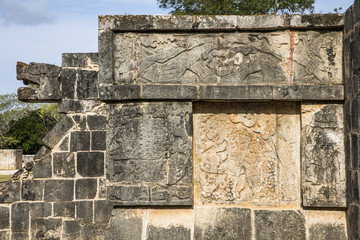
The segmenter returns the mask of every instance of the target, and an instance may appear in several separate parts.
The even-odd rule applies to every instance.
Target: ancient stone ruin
[[[0,239],[254,239],[359,239],[359,129],[360,9],[359,0],[345,14],[242,16],[99,16],[99,53],[63,54],[62,67],[37,63],[17,63],[18,79],[29,85],[18,90],[20,100],[33,102],[58,102],[59,111],[67,114],[44,139],[45,145],[30,162],[0,188]]]

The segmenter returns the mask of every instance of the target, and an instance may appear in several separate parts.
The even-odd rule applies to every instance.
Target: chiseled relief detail
[[[289,71],[290,34],[286,32],[274,32],[270,33],[207,33],[199,34],[177,33],[119,33],[115,35],[114,42],[115,51],[114,74],[116,82],[120,84],[129,83],[180,83],[233,84],[270,83],[286,83],[290,82]]]
[[[343,104],[302,104],[302,182],[303,206],[333,207],[346,207],[346,202],[345,157],[344,152],[343,114]]]
[[[195,105],[194,117],[195,145],[195,204],[228,204],[270,206],[298,206],[300,195],[299,185],[300,181],[300,126],[299,105],[295,103],[200,103]]]

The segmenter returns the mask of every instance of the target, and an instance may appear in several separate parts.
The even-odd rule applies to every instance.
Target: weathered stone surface
[[[250,209],[238,208],[229,208],[207,207],[195,207],[195,218],[194,239],[235,239],[251,239],[253,228],[252,230],[251,223],[251,213]]]
[[[78,70],[76,82],[77,82],[76,87],[76,98],[79,99],[98,99],[98,86],[97,88],[98,82],[98,71],[80,70]]]
[[[129,83],[208,83],[235,84],[280,83],[285,83],[290,81],[287,61],[289,56],[290,36],[287,32],[274,32],[270,33],[247,33],[189,34],[125,33],[116,34],[114,40],[114,79],[118,84]]]
[[[44,181],[40,180],[23,180],[22,183],[22,192],[21,196],[22,200],[32,201],[37,200],[42,200],[43,197]]]
[[[81,176],[86,177],[99,177],[104,175],[104,153],[100,152],[78,152],[77,155],[77,171]]]
[[[93,202],[91,201],[78,201],[80,202],[76,202],[76,213],[77,219],[79,219],[84,223],[89,223],[93,221]]]
[[[121,85],[117,86],[115,85],[113,86],[101,87],[99,90],[100,99],[103,100],[121,100],[136,99],[140,99],[141,97],[141,86],[139,85]]]
[[[226,204],[268,206],[299,206],[300,202],[299,186],[300,182],[300,109],[298,104],[294,103],[198,103],[194,106],[195,168],[195,204]]]
[[[112,212],[108,230],[106,233],[106,240],[126,240],[131,239],[138,240],[142,239],[142,231],[143,225],[142,221],[145,211],[142,209],[131,209],[115,208]]]
[[[29,86],[27,88],[18,88],[18,98],[23,101],[37,102],[41,102],[58,101],[61,99],[60,84],[60,76],[61,68],[57,66],[48,64],[36,63],[30,63],[29,65],[18,61],[16,70],[17,70],[17,80],[23,80],[24,84]]]
[[[251,86],[216,86],[209,85],[205,86],[199,86],[199,94],[198,98],[201,100],[258,100],[262,100],[266,99],[267,100],[272,99],[273,95],[273,90],[272,86],[265,85]]]
[[[53,175],[59,177],[63,177],[67,178],[76,176],[75,175],[75,163],[74,154],[72,153],[62,153],[56,152],[58,153],[53,153]]]
[[[360,224],[359,218],[360,220],[360,215],[359,206],[355,204],[350,204],[348,208],[347,215],[348,231],[348,235],[349,239],[359,239],[359,230]]]
[[[90,149],[90,132],[88,131],[73,131],[75,132],[71,132],[70,145],[70,151],[74,152],[79,151],[89,151]]]
[[[64,221],[63,224],[63,232],[62,239],[65,240],[80,240],[81,238],[81,229],[80,225],[78,221],[73,221],[69,220],[71,221]]]
[[[34,178],[50,178],[52,175],[52,158],[50,153],[46,155],[41,159],[34,164],[33,169],[33,174]]]
[[[347,240],[346,216],[345,212],[341,211],[308,211],[307,223],[309,226],[309,239],[320,240],[336,239],[343,240]]]
[[[11,228],[12,232],[28,232],[29,224],[29,204],[27,203],[15,203],[11,205]]]
[[[273,87],[273,98],[271,99],[278,100],[344,100],[344,90],[343,86],[339,85],[334,86],[326,86],[322,85],[318,86],[314,85],[279,85]]]
[[[7,182],[9,183],[5,183],[1,186],[0,187],[0,203],[8,203],[15,202],[20,200],[20,190],[21,192],[20,186],[20,182]]]
[[[192,125],[191,117],[192,113],[191,104],[176,102],[158,103],[118,104],[110,105],[110,118],[108,123],[107,150],[107,178],[112,183],[123,184],[117,188],[113,185],[108,193],[109,200],[118,204],[134,205],[145,204],[189,204],[192,200],[192,194],[187,194],[192,192]],[[137,184],[141,182],[141,186],[132,186],[128,184]],[[155,196],[150,198],[150,194]]]
[[[85,224],[83,230],[83,239],[92,240],[103,240],[105,239],[106,229],[107,226],[104,224]]]
[[[0,165],[0,169],[3,170],[16,170],[22,168],[22,164],[23,152],[21,149],[0,149],[0,160],[1,158]]]
[[[343,28],[344,24],[344,15],[342,14],[319,14],[301,15],[297,15],[295,14],[290,16],[290,27],[295,28],[319,28],[338,27],[339,29]]]
[[[53,202],[54,201],[72,201],[74,198],[74,181],[72,180],[46,180],[45,183],[44,196],[44,200]]]
[[[61,142],[59,145],[58,150],[61,151],[69,151],[69,136],[66,136]]]
[[[98,150],[105,151],[106,149],[106,131],[92,131],[91,134],[91,149],[94,150]]]
[[[63,113],[78,113],[83,111],[84,110],[82,105],[80,101],[78,100],[68,99],[64,99],[60,102],[62,103],[58,103],[58,112]]]
[[[106,179],[102,178],[98,178],[99,183],[98,196],[100,198],[106,198]]]
[[[336,32],[335,31],[329,32],[319,32],[308,31],[304,32],[299,32],[295,33],[294,68],[294,83],[301,83],[324,84],[343,84],[342,75],[342,50],[343,52],[342,44],[343,40],[342,31]]]
[[[44,137],[43,142],[44,144],[50,148],[53,148],[65,135],[69,130],[73,127],[74,123],[71,117],[69,116],[65,116],[65,117],[61,119],[49,133]]]
[[[0,229],[9,229],[10,227],[10,212],[9,207],[1,206],[0,207]]]
[[[54,216],[67,217],[75,217],[75,202],[56,202],[54,203],[53,204],[53,214]]]
[[[29,238],[27,231],[26,233],[24,232],[13,232],[11,235],[11,240],[21,240],[28,239],[28,236]]]
[[[196,99],[197,97],[197,90],[196,86],[180,85],[143,85],[142,88],[142,99],[176,99],[187,100]]]
[[[342,104],[330,104],[326,105],[325,104],[302,104],[302,180],[302,188],[303,206],[331,207],[346,207],[346,202],[345,164],[344,147],[343,118],[343,108]]]
[[[99,59],[98,53],[63,53],[62,56],[62,68],[66,67],[75,68],[73,67],[84,69],[90,69],[97,70],[99,66],[98,67],[99,62],[98,57]]]
[[[165,239],[187,240],[191,240],[192,216],[192,209],[152,209],[148,210],[148,214],[146,239],[150,240]]]
[[[10,240],[10,235],[9,231],[0,231],[0,239],[3,240]]]
[[[76,199],[91,199],[95,198],[97,191],[97,179],[77,179],[75,183],[75,193]]]
[[[50,219],[32,219],[31,222],[31,239],[38,240],[36,239],[42,240],[46,240],[44,239],[51,240],[60,240],[61,238],[62,219],[54,219],[48,218]]]
[[[113,206],[106,201],[105,200],[101,200],[99,201],[95,201],[94,204],[94,222],[97,223],[108,223],[110,219],[112,210],[113,210]]]
[[[106,128],[106,116],[100,115],[88,115],[87,118],[87,124],[90,130],[105,130]]]
[[[305,225],[305,220],[303,215],[298,211],[285,210],[281,211],[275,211],[259,210],[255,212],[255,238],[258,240],[281,239],[306,240]]]
[[[52,212],[52,204],[47,202],[35,202],[30,204],[29,210],[30,208],[30,214],[31,218],[43,218],[51,216]]]

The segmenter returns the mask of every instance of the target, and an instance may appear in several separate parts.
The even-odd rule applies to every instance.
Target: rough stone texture
[[[197,97],[197,91],[196,86],[172,85],[145,85],[143,86],[142,87],[142,98],[145,99],[189,99],[187,100],[196,99]]]
[[[142,231],[143,225],[142,221],[144,210],[140,209],[127,209],[119,208],[112,211],[112,215],[107,233],[106,234],[106,240],[127,240],[129,239],[140,240],[142,235]]]
[[[0,231],[0,239],[3,240],[10,240],[10,235],[9,231]]]
[[[74,198],[74,181],[72,180],[46,180],[45,183],[44,196],[44,200],[47,201],[72,201]]]
[[[204,207],[203,207],[195,207],[195,220],[194,235],[194,239],[247,239],[251,239],[252,234],[251,219],[251,212],[249,209],[233,208]]]
[[[294,82],[297,83],[330,84],[342,84],[342,53],[343,49],[342,44],[343,39],[342,32],[318,32],[308,31],[306,32],[299,32],[295,34],[295,38],[294,63]]]
[[[51,154],[48,154],[43,157],[43,158],[36,162],[36,163],[33,168],[33,172],[34,178],[50,178],[52,175],[52,159]]]
[[[75,183],[75,193],[76,199],[91,199],[95,198],[97,191],[97,179],[77,179]]]
[[[103,240],[105,239],[106,229],[106,225],[92,224],[86,224],[83,229],[83,239],[94,240]]]
[[[20,190],[21,192],[20,186],[20,182],[9,182],[5,183],[1,186],[0,184],[0,203],[8,203],[15,202],[20,200]]]
[[[209,85],[205,86],[199,86],[199,93],[198,98],[201,100],[264,100],[273,99],[273,88],[267,85],[249,86],[216,86]]]
[[[113,206],[106,201],[105,200],[101,200],[99,201],[95,201],[94,204],[94,219],[95,223],[108,223],[110,219],[112,210],[113,210]]]
[[[63,224],[63,236],[62,234],[63,240],[80,240],[81,238],[81,229],[80,225],[78,221],[73,221],[69,220],[71,221],[64,221]]]
[[[315,85],[286,85],[284,86],[273,86],[273,95],[272,99],[277,100],[314,100],[321,101],[330,100],[334,101],[339,100],[344,100],[344,90],[343,86],[338,85],[334,86],[327,86],[321,85],[317,86]]]
[[[91,136],[91,149],[94,150],[98,150],[105,151],[106,149],[106,131],[92,131]]]
[[[29,227],[29,204],[27,203],[15,203],[11,205],[11,228],[12,232],[27,232]]]
[[[47,240],[60,240],[61,238],[61,233],[62,223],[61,219],[54,219],[48,218],[50,219],[32,219],[31,222],[31,235],[32,239]]]
[[[29,237],[27,232],[25,233],[17,232],[13,232],[11,235],[11,239],[14,240],[21,240],[28,239],[28,237]]]
[[[89,223],[93,221],[93,202],[91,201],[78,201],[80,202],[76,202],[76,214],[77,218],[81,220],[84,223]]]
[[[230,84],[286,83],[290,81],[288,64],[287,64],[290,45],[290,35],[285,32],[272,32],[270,33],[230,33],[208,34],[192,34],[120,33],[116,34],[114,38],[114,79],[118,84],[129,83],[204,83],[209,84],[213,83]]]
[[[21,196],[22,200],[32,201],[37,200],[42,200],[43,197],[44,181],[38,180],[24,180],[22,183],[22,192]]]
[[[299,206],[300,202],[299,188],[300,178],[300,161],[299,157],[300,143],[300,112],[299,105],[294,103],[199,103],[195,105],[194,121],[195,137],[195,203],[200,204],[225,204],[269,206]]]
[[[72,153],[54,153],[53,156],[53,172],[54,176],[61,177],[67,177],[67,178],[76,176],[75,175],[75,163],[74,154]]]
[[[54,203],[53,204],[53,214],[54,216],[67,217],[75,217],[75,202],[56,202]]]
[[[65,117],[61,119],[49,133],[44,137],[43,142],[44,144],[50,148],[53,148],[65,135],[72,127],[73,127],[74,123],[70,116],[65,116]]]
[[[345,161],[344,150],[343,115],[343,108],[341,104],[330,104],[326,105],[320,104],[303,104],[302,109],[302,186],[303,206],[326,207],[346,207],[346,201]]]
[[[306,239],[305,234],[305,220],[303,215],[298,211],[285,210],[281,211],[275,211],[259,210],[255,212],[255,234],[256,240],[281,239],[304,240]]]
[[[106,116],[98,115],[88,115],[87,118],[87,124],[90,130],[105,130],[106,128]]]
[[[0,207],[0,227],[1,231],[3,229],[9,229],[10,225],[10,221],[9,223],[10,217],[10,212],[9,207],[1,206]]]
[[[98,65],[99,60],[98,59],[98,53],[63,53],[62,56],[62,67],[64,68],[68,67],[72,68],[77,67],[75,68],[90,69],[97,70],[99,66]]]
[[[52,205],[51,203],[43,202],[34,202],[36,203],[31,203],[29,209],[31,218],[43,218],[48,217],[52,215]]]
[[[108,123],[107,150],[107,179],[116,185],[108,188],[108,199],[116,204],[125,205],[187,205],[192,204],[192,129],[191,125],[192,109],[189,103],[165,102],[163,103],[119,104],[111,104],[110,109],[110,118]],[[141,186],[135,185],[141,183]]]
[[[73,131],[75,132],[71,132],[70,145],[70,151],[74,152],[79,151],[89,151],[90,149],[90,132],[86,131]]]
[[[347,236],[346,219],[345,212],[341,211],[307,211],[307,223],[309,226],[309,239],[320,240],[336,239],[343,240],[348,239]]]
[[[0,149],[0,160],[1,158],[0,165],[0,170],[16,170],[21,168],[22,166],[22,157],[23,155],[22,150],[18,149]]]
[[[104,175],[104,153],[100,152],[78,152],[77,155],[77,172],[83,177],[99,177]]]

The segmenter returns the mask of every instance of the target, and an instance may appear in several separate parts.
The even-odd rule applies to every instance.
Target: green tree
[[[306,11],[313,12],[315,0],[158,0],[159,8],[171,9],[171,14],[176,15],[246,15],[269,14],[286,13],[290,14],[295,13],[303,13]]]

